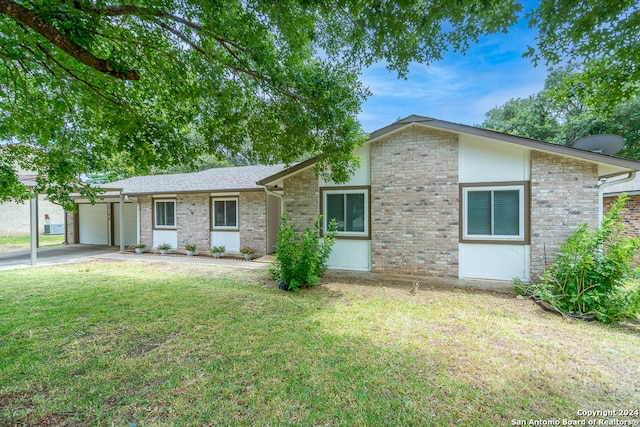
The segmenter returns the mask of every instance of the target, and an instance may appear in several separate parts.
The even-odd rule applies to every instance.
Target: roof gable
[[[417,115],[411,115],[375,131],[370,134],[367,144],[377,141],[413,126],[419,126],[459,134],[466,134],[517,145],[531,149],[579,159],[613,167],[622,173],[640,170],[640,162],[623,158],[587,151],[575,148],[508,134],[467,125],[459,124]],[[262,179],[259,183],[263,185],[268,185],[282,178],[299,172],[314,164],[317,157],[288,168],[277,174]]]

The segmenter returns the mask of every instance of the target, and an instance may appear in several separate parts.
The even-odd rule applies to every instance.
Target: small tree
[[[316,220],[313,229],[307,228],[303,233],[295,232],[296,224],[287,222],[285,211],[282,218],[276,245],[276,253],[277,259],[272,265],[270,269],[272,276],[277,280],[286,284],[289,290],[295,290],[302,287],[311,287],[317,285],[320,279],[326,270],[326,263],[329,257],[337,232],[337,221],[332,220],[326,233],[322,237],[320,232],[321,216]]]
[[[620,215],[627,199],[627,195],[621,195],[611,206],[610,210],[604,217],[600,226],[594,230],[589,230],[585,224],[579,226],[561,247],[555,262],[546,269],[542,278],[542,283],[525,286],[517,284],[524,292],[548,303],[563,313],[596,315],[597,319],[606,323],[611,323],[631,318],[635,318],[640,311],[640,287],[637,283],[631,284],[631,280],[637,277],[635,259],[640,247],[640,239],[624,235],[624,223]]]

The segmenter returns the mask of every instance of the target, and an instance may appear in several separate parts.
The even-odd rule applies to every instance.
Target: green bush
[[[624,222],[619,214],[628,198],[623,194],[611,206],[610,210],[604,217],[600,226],[594,230],[589,230],[586,225],[580,225],[561,247],[555,262],[545,270],[541,283],[528,285],[516,284],[523,293],[536,297],[564,313],[586,315],[595,315],[598,320],[607,323],[612,323],[627,319],[634,319],[640,311],[640,286],[636,283],[631,284],[637,277],[635,258],[640,247],[640,239],[624,235]]]
[[[286,211],[282,217],[276,245],[276,262],[272,264],[270,271],[274,279],[285,284],[289,290],[295,290],[302,287],[311,287],[317,285],[320,279],[326,270],[326,263],[328,259],[337,234],[337,224],[335,220],[331,221],[328,231],[321,237],[320,231],[321,215],[317,220],[313,229],[307,228],[303,233],[295,232],[296,224],[286,222]]]

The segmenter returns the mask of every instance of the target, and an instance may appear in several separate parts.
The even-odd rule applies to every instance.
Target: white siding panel
[[[212,231],[211,234],[211,246],[225,246],[225,250],[228,252],[239,252],[240,248],[240,232],[228,232]]]
[[[357,240],[337,239],[333,247],[327,264],[329,268],[334,269],[365,271],[370,271],[370,240]]]
[[[105,202],[93,205],[89,204],[78,204],[79,226],[79,243],[84,244],[109,245],[109,228],[107,210],[108,205]]]
[[[156,248],[160,245],[164,243],[170,244],[173,250],[177,248],[177,230],[153,230],[153,247]]]
[[[354,152],[354,156],[360,159],[360,167],[356,170],[351,178],[348,182],[338,185],[343,186],[365,186],[370,185],[370,149],[369,145],[365,145]],[[330,181],[326,181],[320,176],[319,183],[320,187],[331,186],[336,186],[336,184]]]
[[[469,244],[459,244],[459,274],[460,278],[470,278],[496,280],[506,280],[510,281],[518,277],[524,281],[529,281],[530,271],[530,246],[526,245]]]
[[[530,181],[530,154],[527,149],[509,144],[502,144],[495,141],[467,135],[460,135],[459,170],[460,183],[519,181]]]
[[[127,246],[135,245],[138,243],[137,228],[137,205],[133,203],[124,203],[124,244]],[[118,202],[113,205],[114,225],[114,230],[113,234],[115,247],[120,245],[120,207]]]

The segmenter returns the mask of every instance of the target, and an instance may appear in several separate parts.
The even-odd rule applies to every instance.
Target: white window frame
[[[239,230],[239,197],[213,197],[211,204],[211,224],[212,230]],[[234,201],[236,204],[236,226],[217,226],[215,223],[216,220],[215,203],[219,201],[227,202],[230,201]],[[226,217],[226,211],[225,213],[225,219]]]
[[[462,213],[463,231],[462,235],[463,241],[474,241],[519,242],[525,242],[526,233],[525,226],[526,205],[525,200],[525,184],[518,184],[516,185],[499,185],[477,186],[466,186],[462,188]],[[468,233],[468,215],[467,211],[468,201],[468,195],[470,192],[491,191],[512,191],[516,189],[519,193],[519,235],[471,234]],[[492,198],[491,213],[491,224],[493,228],[494,212],[493,200]]]
[[[322,214],[323,224],[323,229],[326,234],[329,224],[329,219],[327,213],[327,195],[331,195],[364,194],[364,232],[356,232],[338,231],[336,236],[349,237],[369,237],[369,217],[370,213],[369,198],[369,188],[362,188],[360,189],[326,189],[322,191],[323,203],[323,210]]]
[[[154,227],[157,229],[177,229],[177,199],[154,199]],[[168,202],[173,202],[173,211],[174,225],[158,225],[158,203],[166,203]]]

